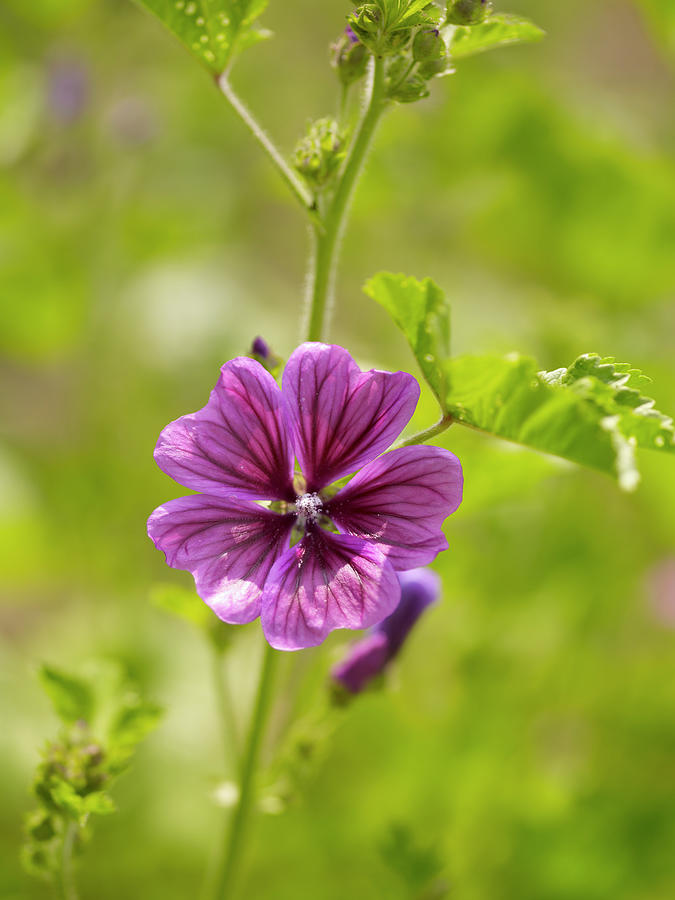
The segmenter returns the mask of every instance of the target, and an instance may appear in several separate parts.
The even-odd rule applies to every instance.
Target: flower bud
[[[335,688],[349,694],[358,694],[385,671],[392,659],[397,655],[417,620],[428,606],[438,600],[440,593],[440,578],[429,569],[419,568],[403,572],[398,575],[401,587],[401,600],[392,614],[380,623],[365,637],[353,644],[344,660],[331,671]]]
[[[450,24],[464,26],[472,26],[482,23],[492,11],[492,4],[487,0],[449,0],[447,7],[447,23]]]
[[[359,41],[357,36],[350,26],[347,26],[344,33],[332,47],[331,64],[335,69],[342,84],[346,86],[360,79],[366,72],[369,54],[365,45]]]
[[[411,103],[426,98],[430,92],[426,84],[426,79],[419,74],[413,74],[398,84],[388,92],[388,97],[401,103]]]
[[[336,172],[345,155],[344,144],[344,137],[341,133],[337,122],[329,118],[322,118],[310,124],[306,136],[301,139],[296,146],[294,156],[294,165],[295,169],[318,188],[322,188]]]
[[[268,344],[261,336],[257,336],[253,341],[249,355],[258,362],[269,372],[275,377],[282,363],[282,359],[273,352]]]
[[[414,38],[412,46],[413,58],[416,62],[421,62],[429,60],[435,60],[445,56],[447,52],[445,44],[439,30],[435,29],[422,29],[418,31]]]

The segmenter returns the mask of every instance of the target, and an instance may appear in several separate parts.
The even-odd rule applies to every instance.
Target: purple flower
[[[412,416],[420,391],[414,377],[404,372],[361,371],[343,347],[307,342],[296,349],[285,367],[281,389],[259,363],[243,356],[227,362],[205,408],[170,423],[161,433],[154,454],[161,469],[185,487],[202,493],[170,501],[155,510],[148,521],[148,533],[172,567],[191,571],[200,597],[227,623],[247,623],[260,615],[264,634],[273,648],[290,650],[317,645],[335,628],[359,629],[375,625],[395,610],[401,596],[396,572],[429,563],[447,544],[440,525],[461,503],[463,471],[455,455],[435,446],[409,446],[382,455]],[[333,496],[325,490],[328,485],[361,468],[357,474]],[[294,475],[294,457],[304,475]],[[291,546],[291,535],[301,538]]]
[[[429,569],[418,568],[398,574],[401,591],[401,599],[396,609],[367,635],[352,646],[345,659],[332,670],[332,677],[335,682],[351,694],[359,694],[374,679],[383,672],[399,651],[417,620],[428,606],[440,597],[440,578]]]

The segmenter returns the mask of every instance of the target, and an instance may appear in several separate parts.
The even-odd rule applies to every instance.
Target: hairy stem
[[[218,714],[220,719],[223,756],[226,770],[233,760],[238,762],[239,756],[239,746],[237,728],[232,699],[224,669],[224,654],[218,647],[212,647],[212,660],[213,684]]]
[[[62,900],[78,900],[78,894],[75,882],[73,868],[73,854],[75,841],[77,837],[78,825],[74,822],[70,822],[65,830],[61,851],[60,864],[58,881],[60,893]]]
[[[266,644],[256,699],[241,762],[239,784],[239,796],[232,820],[221,868],[216,880],[214,896],[218,900],[230,900],[234,893],[249,818],[255,795],[255,776],[259,754],[270,704],[277,652]]]
[[[309,305],[308,340],[314,341],[321,340],[323,334],[327,307],[331,306],[340,241],[345,227],[351,201],[379,120],[385,106],[384,86],[385,66],[383,59],[374,58],[369,88],[369,98],[341,172],[335,193],[323,221],[323,229],[314,225],[314,254],[308,289]]]
[[[315,208],[315,200],[313,194],[307,186],[288,164],[279,150],[236,93],[230,84],[227,71],[217,78],[217,84],[221,92],[265,152],[293,194],[305,210],[313,216]]]
[[[395,448],[410,446],[423,443],[431,439],[446,430],[454,421],[453,417],[449,414],[445,414],[436,424],[405,439],[400,440],[396,443]]]

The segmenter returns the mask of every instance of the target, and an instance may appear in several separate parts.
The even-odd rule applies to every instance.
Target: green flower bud
[[[450,24],[464,26],[473,26],[481,23],[492,13],[492,4],[487,0],[449,0],[447,7],[447,22]]]
[[[413,41],[412,47],[413,59],[417,62],[440,59],[447,54],[447,49],[444,41],[438,29],[422,29],[417,32]]]
[[[318,188],[322,188],[336,172],[345,155],[345,140],[336,121],[329,118],[323,118],[309,124],[308,134],[298,142],[295,149],[293,163],[295,169]]]
[[[53,821],[51,817],[46,811],[38,810],[28,816],[26,823],[26,830],[28,835],[34,840],[40,842],[48,841],[54,836],[55,832]]]
[[[332,47],[331,65],[336,69],[339,78],[343,85],[348,85],[360,79],[365,74],[369,56],[368,49],[358,38],[350,26],[347,26],[344,33]]]
[[[400,83],[389,92],[389,97],[401,103],[411,103],[427,97],[430,93],[424,78],[417,74],[413,74]]]

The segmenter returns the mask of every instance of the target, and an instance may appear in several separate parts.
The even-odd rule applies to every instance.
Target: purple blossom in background
[[[170,423],[160,434],[154,458],[165,473],[198,494],[173,500],[157,508],[148,520],[148,533],[172,567],[192,572],[199,595],[226,623],[247,623],[260,616],[266,640],[277,649],[292,650],[317,645],[335,628],[361,629],[375,625],[397,608],[401,591],[396,572],[427,564],[448,545],[440,525],[461,503],[463,481],[460,463],[451,452],[435,446],[409,446],[383,454],[410,419],[420,394],[415,378],[404,372],[361,371],[343,347],[307,342],[296,349],[285,366],[281,388],[258,362],[243,356],[227,362],[205,408]],[[360,469],[358,473],[332,497],[325,490],[330,484]],[[303,476],[294,474],[294,458],[298,460]],[[255,501],[270,501],[268,508]]]
[[[331,670],[334,682],[352,694],[357,694],[363,691],[371,681],[381,674],[399,651],[417,620],[428,606],[439,599],[441,588],[440,577],[425,567],[398,573],[401,590],[401,599],[394,612],[377,625],[371,632],[352,646],[344,660]]]
[[[49,65],[48,76],[47,107],[50,115],[57,121],[64,124],[69,124],[78,119],[85,110],[89,97],[90,88],[88,71],[83,64],[75,60],[58,60]]]

